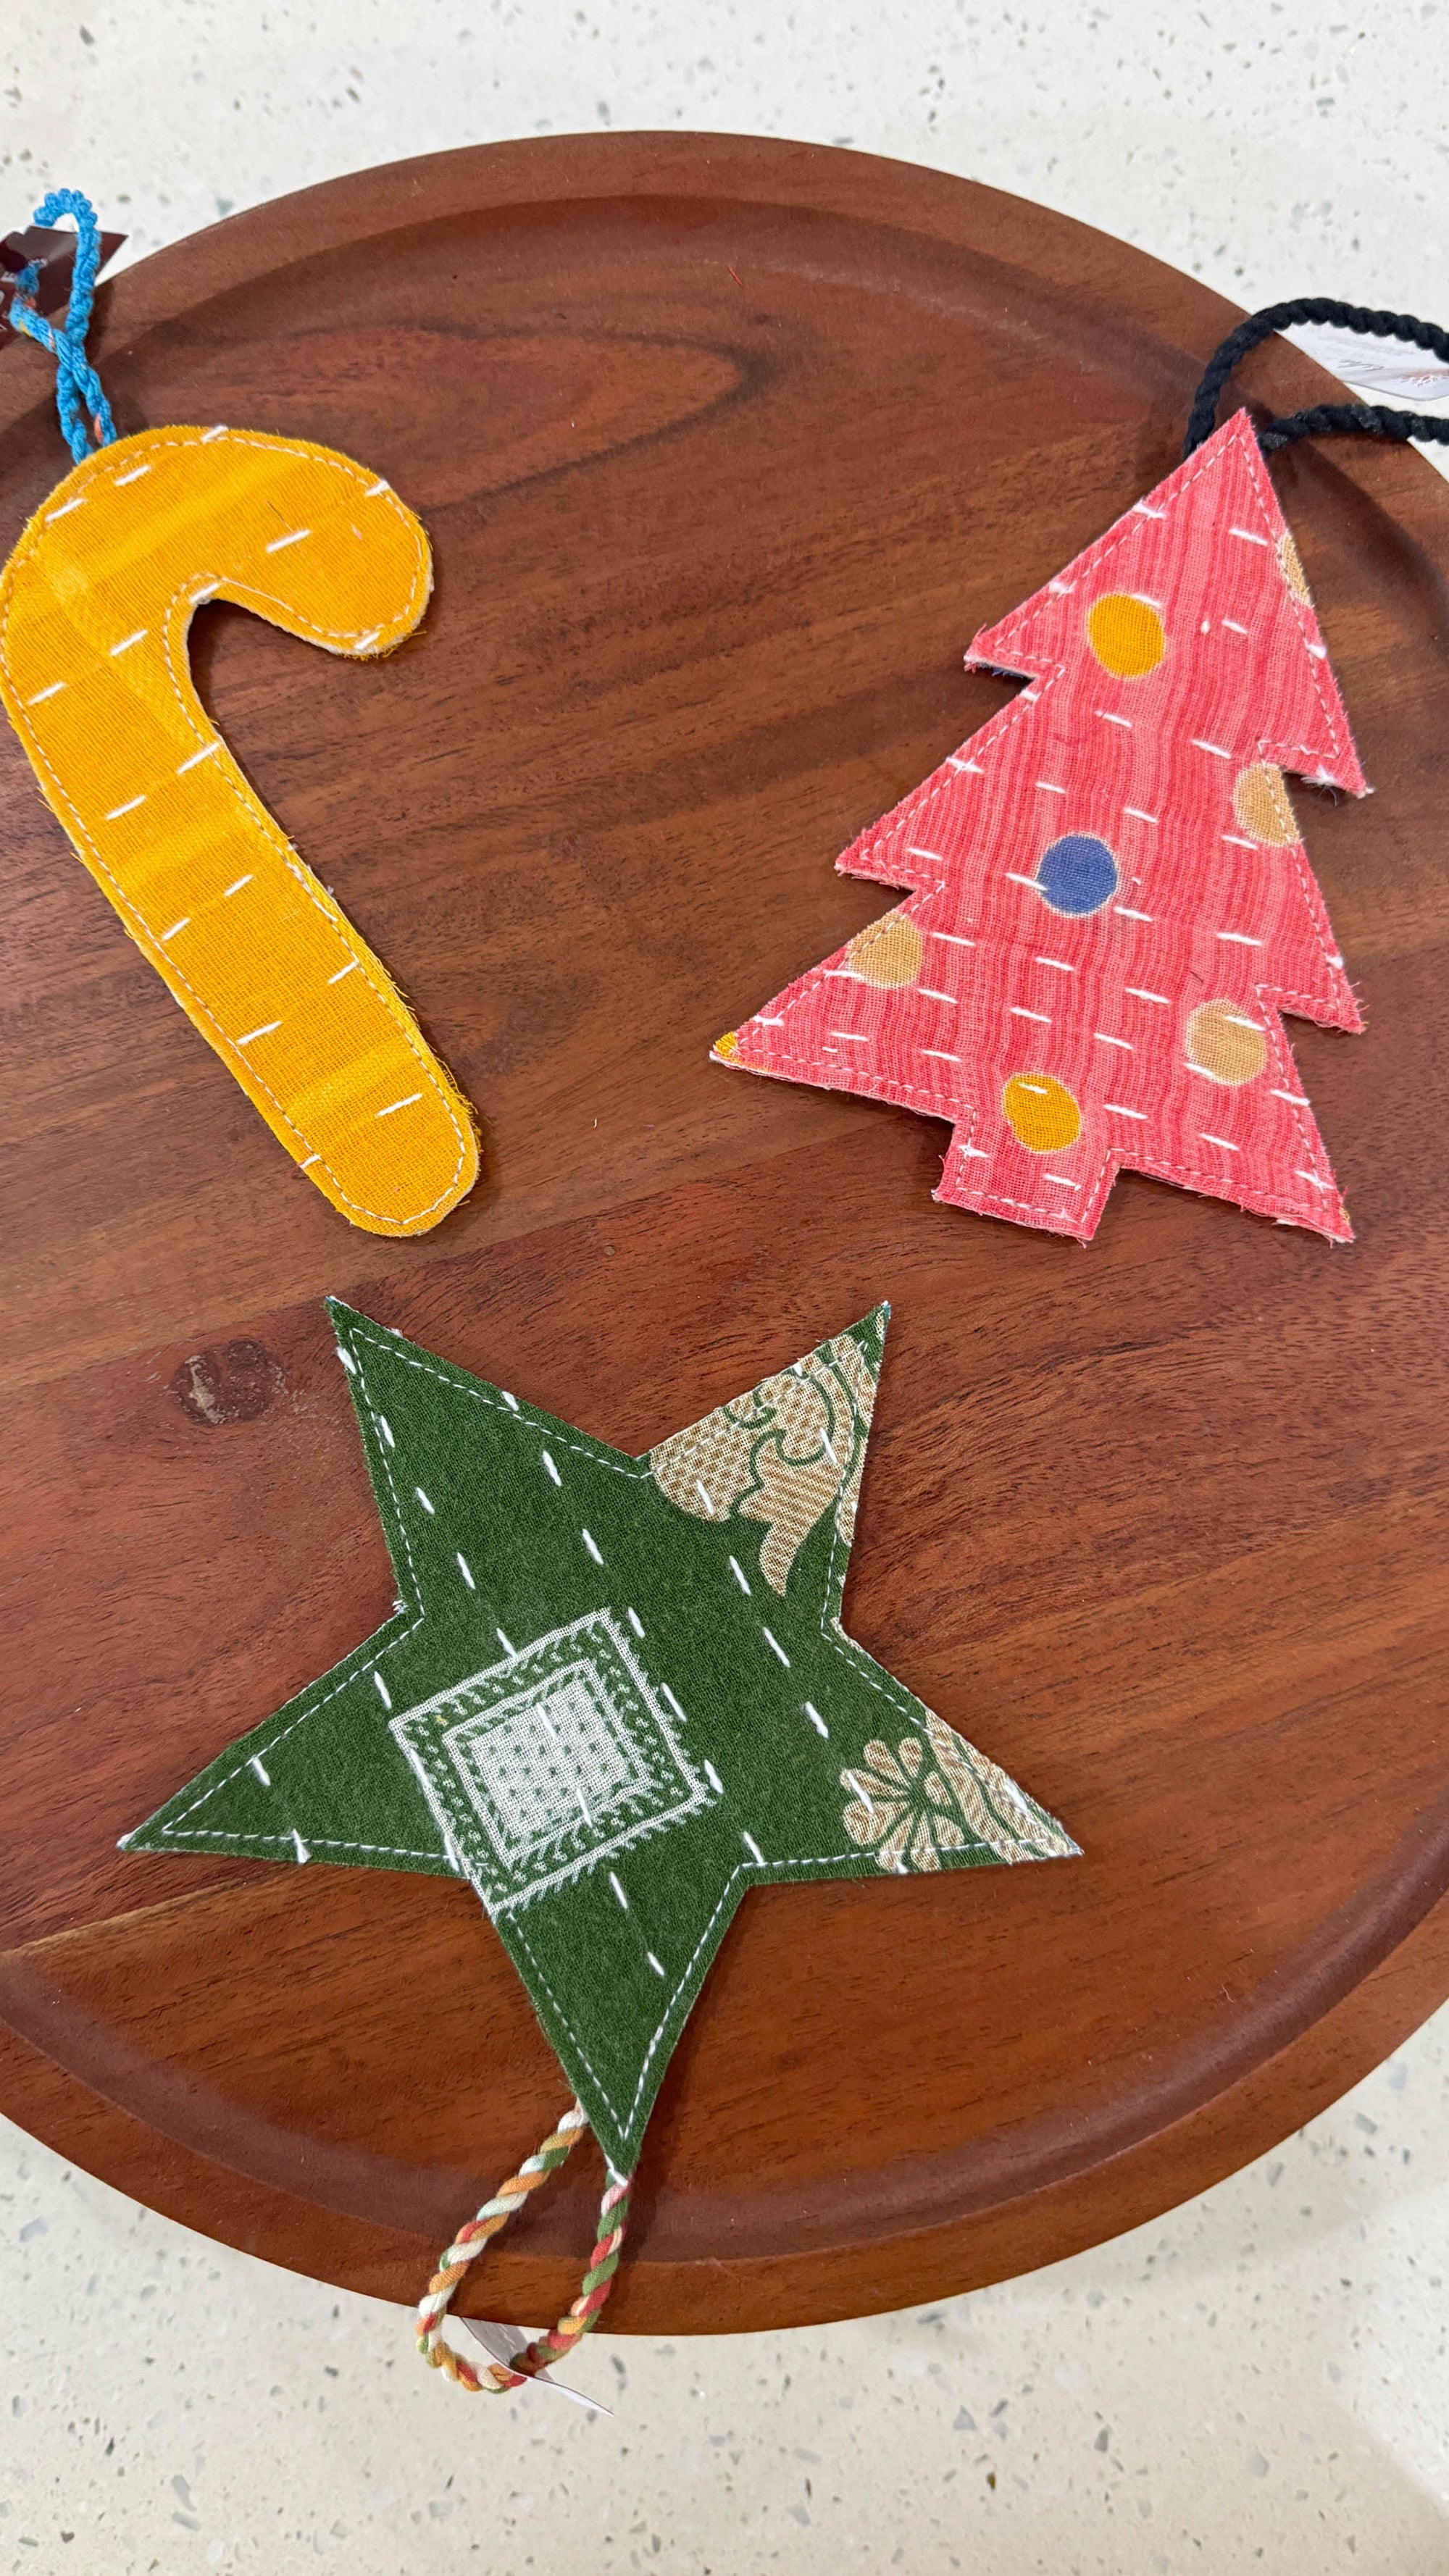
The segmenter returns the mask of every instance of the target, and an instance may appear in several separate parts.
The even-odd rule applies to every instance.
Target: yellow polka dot
[[[902,987],[913,982],[921,970],[924,954],[923,937],[913,920],[897,911],[866,927],[848,943],[846,953],[853,971],[868,982],[885,987]]]
[[[1233,1001],[1219,999],[1205,1002],[1192,1012],[1186,1026],[1187,1063],[1229,1085],[1241,1085],[1259,1077],[1268,1063],[1268,1047],[1262,1027]]]
[[[1121,678],[1141,676],[1155,668],[1166,652],[1166,635],[1160,614],[1149,602],[1125,593],[1112,593],[1097,599],[1087,614],[1087,636],[1092,653],[1109,673]]]
[[[1285,528],[1278,541],[1277,552],[1281,571],[1289,587],[1302,601],[1311,606],[1311,595],[1301,560],[1291,531]]]
[[[1002,1097],[1003,1113],[1018,1142],[1034,1153],[1044,1154],[1068,1147],[1078,1138],[1082,1123],[1079,1105],[1068,1089],[1048,1074],[1032,1072],[1012,1076],[1005,1085]]]
[[[1258,841],[1275,846],[1296,842],[1301,838],[1280,768],[1264,762],[1243,770],[1236,778],[1233,794],[1234,811],[1241,827]]]

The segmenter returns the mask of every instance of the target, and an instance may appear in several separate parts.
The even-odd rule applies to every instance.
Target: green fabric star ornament
[[[629,1457],[333,1301],[330,1307],[396,1575],[398,1606],[379,1631],[194,1779],[124,1840],[128,1850],[228,1853],[464,1875],[474,1886],[514,1962],[616,2179],[629,2175],[669,2057],[738,1902],[757,1883],[963,1868],[1069,1856],[1077,1847],[1048,1814],[844,1634],[840,1608],[888,1311],[885,1306],[641,1457]]]

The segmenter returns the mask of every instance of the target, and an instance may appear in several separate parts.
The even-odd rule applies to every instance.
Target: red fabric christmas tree
[[[905,902],[784,991],[714,1051],[750,1071],[852,1091],[954,1122],[939,1200],[1088,1240],[1122,1166],[1344,1239],[1351,1230],[1278,1016],[1282,1009],[1355,1032],[1363,1025],[1284,789],[1283,770],[1360,795],[1366,787],[1297,555],[1245,413],[1240,413],[1023,607],[973,640],[966,662],[1024,675],[1023,692],[837,861],[840,870],[913,890]]]

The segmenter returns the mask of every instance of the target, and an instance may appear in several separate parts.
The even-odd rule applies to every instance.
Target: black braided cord
[[[1301,324],[1330,325],[1370,336],[1405,340],[1449,363],[1449,331],[1415,317],[1353,306],[1330,298],[1303,297],[1281,302],[1251,315],[1218,345],[1195,394],[1183,450],[1186,459],[1213,433],[1219,399],[1229,376],[1248,352],[1268,336]],[[1324,434],[1369,434],[1401,442],[1420,439],[1449,444],[1449,422],[1377,405],[1320,405],[1269,421],[1257,430],[1260,448],[1266,454],[1305,437]]]

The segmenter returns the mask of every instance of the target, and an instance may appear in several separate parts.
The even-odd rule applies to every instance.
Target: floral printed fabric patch
[[[397,1578],[398,1608],[377,1635],[233,1747],[124,1840],[128,1850],[243,1854],[466,1875],[489,1911],[614,2172],[629,2172],[670,2054],[738,1902],[755,1883],[973,1867],[1071,1856],[1077,1847],[1052,1817],[846,1636],[839,1616],[888,1310],[884,1307],[694,1425],[633,1459],[335,1303],[331,1310]]]
[[[750,1071],[850,1090],[953,1122],[938,1198],[956,1206],[1089,1240],[1118,1170],[1126,1167],[1346,1240],[1347,1215],[1284,1034],[1280,1010],[1354,1032],[1362,1023],[1284,785],[1284,770],[1357,795],[1367,792],[1300,564],[1246,415],[1240,413],[1025,606],[974,639],[966,662],[1026,676],[1028,687],[838,861],[841,871],[912,889],[911,897],[717,1043],[716,1056]]]

